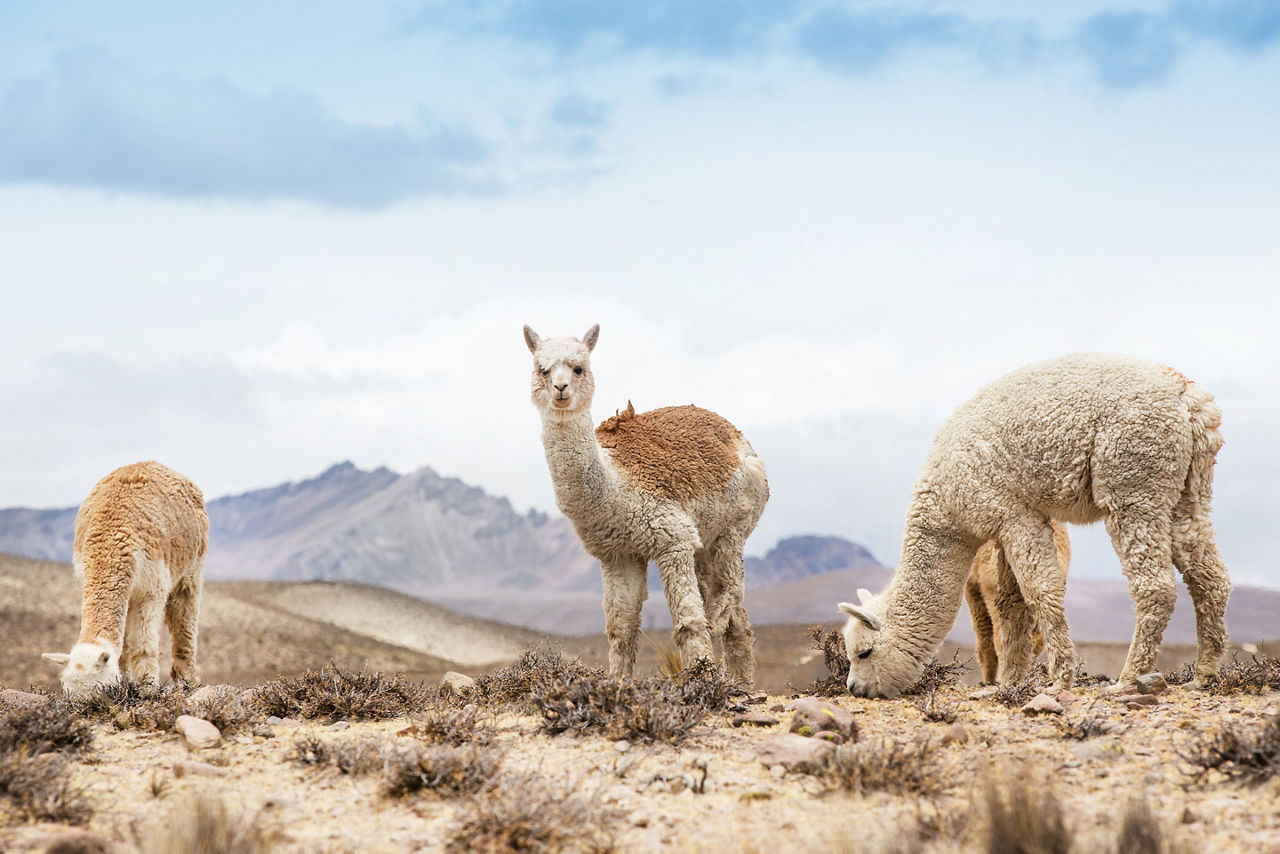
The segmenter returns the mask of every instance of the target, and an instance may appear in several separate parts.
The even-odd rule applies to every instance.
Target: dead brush
[[[958,703],[941,703],[937,701],[935,691],[930,690],[925,697],[914,700],[914,704],[927,722],[954,724],[958,718],[960,708]]]
[[[554,782],[533,772],[500,776],[470,801],[468,808],[462,811],[452,828],[447,843],[449,852],[551,851],[608,852],[615,850],[617,828],[625,816],[620,810],[605,804],[597,797],[578,792],[573,781]]]
[[[1261,694],[1271,690],[1280,689],[1280,659],[1262,654],[1254,655],[1247,661],[1233,660],[1220,665],[1217,678],[1204,687],[1211,694],[1226,695],[1243,693]]]
[[[1042,664],[1036,664],[1026,678],[1018,683],[1004,684],[997,686],[991,697],[993,701],[1009,708],[1022,707],[1045,688],[1051,680],[1046,666]]]
[[[530,704],[534,684],[544,684],[558,680],[567,682],[585,678],[603,678],[604,670],[583,664],[579,659],[565,659],[562,653],[548,642],[543,642],[524,652],[518,661],[511,665],[477,677],[475,690],[468,699],[472,702],[484,706],[507,706],[515,704]]]
[[[915,742],[881,739],[838,747],[814,775],[821,784],[832,790],[841,790],[860,795],[876,792],[929,797],[938,794],[950,785],[937,762],[937,752],[931,739]]]
[[[344,774],[359,775],[373,773],[382,767],[383,744],[376,739],[365,737],[333,742],[325,742],[313,733],[303,733],[294,739],[289,759],[300,764],[318,768],[333,767]]]
[[[656,642],[642,629],[641,634],[656,654],[660,672],[669,677],[676,677],[683,670],[683,660],[679,649],[669,642]]]
[[[87,792],[71,781],[69,763],[65,757],[56,753],[31,754],[25,749],[0,752],[0,827],[35,821],[45,821],[77,825],[86,825],[94,813],[87,796]]]
[[[1117,854],[1188,854],[1193,849],[1170,837],[1165,824],[1152,811],[1148,802],[1144,799],[1138,799],[1130,802],[1121,818],[1114,849]]]
[[[1092,713],[1098,701],[1094,700],[1081,716],[1075,719],[1070,719],[1065,716],[1050,716],[1051,720],[1059,727],[1064,738],[1081,741],[1118,731],[1118,725]]]
[[[813,625],[808,628],[809,650],[822,653],[828,676],[815,682],[808,692],[821,697],[841,696],[847,693],[847,680],[850,668],[850,662],[847,656],[842,635],[839,630]]]
[[[232,733],[246,728],[252,721],[252,712],[242,690],[228,685],[219,685],[205,691],[205,696],[193,702],[188,698],[185,708],[186,713],[199,717],[213,724],[224,734]]]
[[[0,755],[23,752],[31,756],[53,752],[78,753],[88,750],[92,743],[93,735],[90,723],[78,717],[74,707],[66,700],[60,697],[49,701],[47,705],[32,705],[9,708],[0,718]]]
[[[1261,724],[1229,724],[1201,736],[1179,755],[1191,767],[1185,772],[1195,784],[1204,785],[1209,781],[1213,772],[1223,775],[1227,781],[1240,785],[1258,785],[1280,775],[1280,715],[1275,715]]]
[[[458,745],[470,743],[486,744],[493,740],[494,729],[491,725],[480,722],[480,710],[476,705],[470,704],[460,708],[431,709],[421,715],[411,716],[409,727],[398,734],[413,737],[422,741]]]
[[[951,664],[941,664],[935,659],[931,659],[925,666],[923,674],[917,683],[903,692],[904,696],[932,695],[938,688],[955,686],[963,674],[972,669],[973,655],[961,662],[958,651],[954,655]]]
[[[391,745],[384,752],[383,760],[385,792],[391,797],[400,797],[414,792],[429,791],[444,797],[451,797],[476,794],[491,786],[500,771],[504,753],[492,748],[473,745],[459,746],[411,743]]]
[[[188,690],[184,685],[173,683],[161,685],[138,681],[124,675],[118,683],[105,686],[83,698],[69,701],[76,713],[94,721],[111,722],[119,729],[137,729],[162,732],[172,730],[177,717],[185,713]]]
[[[251,712],[265,716],[293,717],[334,721],[341,720],[382,720],[403,716],[425,707],[432,699],[432,689],[408,681],[402,674],[386,675],[379,672],[350,672],[341,670],[332,662],[317,671],[309,671],[298,677],[282,677],[262,685],[254,692],[249,704]]]
[[[168,799],[169,806],[164,814],[132,823],[126,834],[128,843],[141,854],[172,854],[176,852],[198,852],[202,854],[258,854],[276,849],[283,840],[281,835],[268,827],[261,811],[238,809],[218,794],[201,788]]]
[[[1012,851],[1030,854],[1068,854],[1073,848],[1072,836],[1067,825],[1063,804],[1049,781],[1038,782],[1026,777],[1010,778],[995,772],[982,775],[979,811],[984,819],[980,834],[980,849],[991,854],[1007,854]]]

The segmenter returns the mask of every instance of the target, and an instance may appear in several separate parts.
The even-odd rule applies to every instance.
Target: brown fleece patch
[[[1164,371],[1174,377],[1180,380],[1187,385],[1192,385],[1193,381],[1177,370],[1168,366],[1162,366]]]
[[[596,430],[597,441],[607,452],[614,465],[625,474],[632,485],[669,499],[684,500],[712,495],[723,491],[740,463],[739,446],[742,440],[740,432],[730,423],[716,413],[692,405],[661,408],[637,415],[629,400],[627,409],[604,421]]]

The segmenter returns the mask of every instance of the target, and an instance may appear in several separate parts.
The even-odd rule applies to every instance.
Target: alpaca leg
[[[1196,683],[1201,685],[1218,674],[1218,664],[1227,642],[1225,611],[1231,587],[1227,571],[1216,546],[1214,532],[1205,506],[1200,514],[1195,512],[1195,503],[1185,495],[1174,511],[1172,523],[1172,557],[1186,584],[1196,611],[1197,646]]]
[[[724,637],[724,646],[727,672],[730,678],[748,686],[754,683],[755,668],[753,652],[754,636],[745,609],[739,604],[731,609]]]
[[[173,660],[170,674],[173,681],[195,685],[199,683],[199,671],[196,663],[197,641],[197,627],[202,583],[198,576],[195,581],[182,581],[171,591],[165,609],[165,621],[171,635]]]
[[[1028,671],[1033,647],[1032,626],[1040,628],[1050,659],[1049,666],[1053,684],[1061,688],[1070,687],[1074,678],[1075,654],[1065,617],[1065,583],[1060,570],[1051,525],[1047,519],[1028,515],[1007,525],[1001,535],[1002,547],[1030,616],[1032,625],[1021,627],[1021,638],[1008,638],[1014,631],[1013,626],[1001,625],[1002,641],[1007,646],[1016,642],[1020,652],[1025,649]]]
[[[1021,682],[1029,675],[1032,662],[1031,648],[1028,640],[1033,621],[1013,571],[1002,548],[995,550],[997,589],[995,603],[996,623],[999,627],[998,633],[993,624],[993,643],[998,650],[996,682],[1006,684]]]
[[[966,584],[966,596],[976,640],[976,651],[984,683],[994,683],[997,677],[998,659],[995,645],[993,641],[993,626],[990,612],[981,591],[981,586],[973,579]]]
[[[163,602],[154,600],[130,602],[126,618],[126,626],[121,663],[122,672],[132,677],[135,681],[159,683],[159,643],[160,625],[164,607]]]
[[[664,552],[656,560],[673,622],[673,638],[686,668],[700,658],[713,659],[709,628],[695,572],[694,551],[692,547],[677,547]]]
[[[745,538],[732,529],[705,548],[705,565],[698,567],[701,582],[703,575],[709,576],[709,582],[704,590],[704,602],[706,618],[713,634],[719,636],[724,634],[735,607],[741,604],[744,594],[744,584],[743,551]]]
[[[1134,604],[1136,618],[1134,634],[1126,661],[1117,683],[1107,689],[1107,693],[1129,693],[1137,690],[1137,677],[1153,670],[1163,634],[1172,613],[1176,598],[1176,588],[1171,555],[1171,515],[1167,512],[1151,512],[1147,507],[1140,513],[1133,510],[1112,513],[1104,520],[1116,552],[1120,558]]]
[[[613,676],[631,676],[634,670],[643,603],[647,597],[646,574],[647,565],[642,559],[626,556],[602,564],[602,574],[604,593],[603,602],[606,624],[606,633],[609,643],[609,673]]]

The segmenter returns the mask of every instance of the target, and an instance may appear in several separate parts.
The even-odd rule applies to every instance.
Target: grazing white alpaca
[[[965,590],[976,641],[976,653],[985,683],[997,681],[999,660],[998,653],[1002,632],[999,599],[1002,595],[1012,598],[1004,608],[1025,608],[1017,583],[998,541],[991,539],[978,548],[974,558]],[[1070,543],[1066,526],[1056,521],[1051,521],[1058,566],[1065,581],[1070,563]],[[1038,629],[1032,629],[1032,658],[1038,657],[1044,648],[1044,639]]]
[[[581,340],[569,337],[544,340],[525,325],[524,338],[533,356],[532,401],[541,414],[543,444],[559,507],[573,524],[586,550],[601,561],[610,674],[631,675],[634,666],[642,605],[647,595],[646,570],[650,559],[657,564],[673,622],[673,637],[686,665],[712,656],[711,633],[722,638],[727,670],[732,677],[749,683],[754,680],[753,636],[743,604],[743,546],[763,511],[769,492],[763,463],[736,427],[714,413],[689,405],[636,414],[631,406],[595,428],[590,412],[595,383],[589,361],[600,331],[596,324]]]
[[[1218,430],[1221,414],[1211,395],[1171,368],[1119,355],[1078,354],[1027,366],[988,385],[955,412],[937,434],[910,501],[900,562],[888,589],[877,597],[860,590],[861,604],[840,603],[849,618],[843,633],[851,664],[847,687],[859,696],[894,696],[915,683],[954,621],[973,557],[980,543],[996,538],[1006,555],[1025,608],[1008,607],[1017,597],[997,597],[1002,626],[999,680],[1007,683],[1025,678],[1031,666],[1031,623],[1044,633],[1054,684],[1064,688],[1072,683],[1075,657],[1063,612],[1064,582],[1057,561],[1050,518],[1081,524],[1103,519],[1128,581],[1137,619],[1128,657],[1112,693],[1135,690],[1137,677],[1151,670],[1175,602],[1174,563],[1181,572],[1196,610],[1198,649],[1195,671],[1198,685],[1214,675],[1227,638],[1225,610],[1231,582],[1216,546],[1210,517],[1213,465],[1222,440]]]
[[[198,682],[196,655],[198,610],[209,525],[200,490],[188,479],[157,462],[141,462],[116,469],[96,484],[77,514],[72,562],[84,588],[80,636],[70,653],[45,653],[43,657],[62,665],[61,682],[65,693],[82,696],[98,686],[118,683],[122,670],[138,681],[158,682],[160,623],[162,616],[171,634],[173,659],[171,678],[193,684]]]

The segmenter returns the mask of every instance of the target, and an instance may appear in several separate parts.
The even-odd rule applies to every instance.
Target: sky
[[[742,429],[768,465],[773,497],[747,552],[761,554],[792,533],[837,534],[863,543],[885,564],[896,561],[909,492],[936,429],[979,386],[1026,363],[1074,351],[1121,351],[1171,364],[1215,394],[1225,414],[1214,496],[1219,543],[1236,582],[1280,587],[1280,453],[1275,438],[1280,399],[1280,0],[1036,4],[802,0],[617,3],[527,0],[174,4],[5,1],[0,21],[0,506],[72,507],[113,467],[154,457],[192,477],[210,498],[313,476],[339,460],[406,471],[426,465],[509,498],[517,509],[555,510],[529,387],[523,323],[545,336],[578,335],[600,322],[594,415],[692,402],[721,413]],[[1100,528],[1075,529],[1074,574],[1119,578],[1118,562]]]

